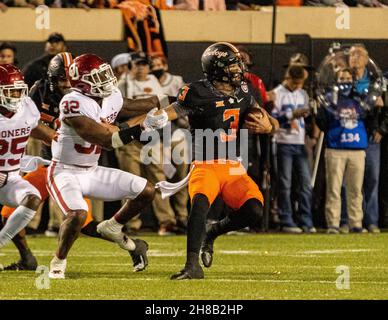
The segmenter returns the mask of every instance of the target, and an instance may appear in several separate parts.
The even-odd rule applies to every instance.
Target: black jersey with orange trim
[[[41,114],[41,121],[50,127],[56,129],[55,121],[59,116],[59,103],[62,97],[58,95],[52,93],[49,87],[49,83],[47,79],[42,79],[37,81],[36,81],[30,91],[29,95],[35,103],[39,110]],[[41,152],[42,157],[48,160],[51,160],[51,147],[44,145],[43,144]]]
[[[192,159],[200,161],[218,159],[230,159],[234,160],[240,156],[240,140],[242,137],[240,130],[244,122],[244,119],[250,108],[254,107],[256,103],[252,93],[252,89],[244,82],[236,90],[233,96],[228,96],[218,91],[208,80],[204,79],[192,83],[181,88],[178,94],[177,101],[174,106],[175,109],[180,116],[188,115],[193,141],[193,152]]]

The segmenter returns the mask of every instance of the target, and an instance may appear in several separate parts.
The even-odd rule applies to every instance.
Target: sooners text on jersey
[[[19,111],[14,114],[12,118],[8,118],[0,114],[0,171],[15,171],[20,169],[20,160],[25,150],[31,131],[39,125],[40,114],[35,104],[29,97],[25,97],[22,101],[22,105]]]

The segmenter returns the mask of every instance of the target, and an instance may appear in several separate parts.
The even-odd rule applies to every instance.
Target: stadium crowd
[[[5,11],[9,7],[23,7],[34,8],[40,5],[45,5],[54,8],[82,8],[88,10],[94,8],[98,9],[105,8],[115,8],[118,4],[127,2],[138,3],[149,5],[150,4],[160,9],[177,10],[197,10],[212,11],[235,10],[259,10],[263,6],[272,6],[274,1],[268,0],[163,0],[147,1],[127,0],[123,1],[109,0],[0,0],[0,11]],[[385,8],[388,4],[388,0],[298,0],[278,0],[276,5],[283,6],[304,6],[327,7],[339,6],[360,7],[368,7]]]
[[[252,54],[244,46],[239,46],[245,66],[245,79],[255,89],[257,101],[279,121],[280,129],[272,136],[260,135],[257,144],[254,136],[249,137],[249,162],[248,173],[262,189],[267,178],[263,174],[270,164],[271,177],[270,228],[287,233],[316,233],[318,228],[330,234],[347,233],[379,233],[381,228],[388,228],[388,207],[384,201],[384,196],[379,189],[379,178],[382,171],[387,172],[387,147],[388,115],[384,91],[375,97],[373,101],[366,101],[370,108],[363,108],[360,104],[366,96],[372,84],[372,76],[369,71],[369,53],[362,44],[355,44],[348,50],[348,56],[343,64],[335,62],[334,86],[337,90],[327,90],[323,93],[326,104],[309,95],[309,81],[314,69],[303,54],[297,53],[292,56],[284,70],[283,78],[273,90],[267,91],[260,77],[248,71],[254,61]],[[115,54],[110,63],[118,81],[118,86],[124,97],[131,99],[141,99],[154,96],[162,97],[167,104],[175,99],[180,89],[185,83],[181,75],[173,75],[168,72],[168,60],[162,55],[148,56],[141,52]],[[163,199],[158,192],[151,207],[127,224],[127,232],[137,232],[143,227],[151,226],[160,235],[184,234],[187,227],[188,207],[188,189],[183,189],[170,199]],[[133,142],[115,151],[104,150],[100,161],[101,165],[113,167],[145,177],[153,184],[164,180],[174,182],[182,180],[190,169],[187,163],[153,163],[145,166],[141,159],[142,143]],[[43,55],[24,66],[25,81],[30,88],[39,80],[47,78],[47,70],[50,60],[58,53],[69,50],[62,34],[54,33],[48,37]],[[59,208],[51,201],[48,209],[41,209],[29,226],[28,233],[40,232],[42,212],[50,216],[46,232],[46,236],[56,236],[63,218]],[[0,43],[0,63],[17,64],[17,50],[11,42]],[[186,138],[180,130],[189,128],[188,120],[183,117],[174,121],[172,128],[173,133],[172,146],[180,143]],[[209,222],[220,219],[231,210],[219,197],[213,205],[208,217]],[[112,210],[101,202],[92,200],[93,217],[100,222]],[[27,154],[39,155],[42,147],[37,140],[30,139]],[[318,171],[314,172],[314,159],[322,146]],[[172,150],[163,146],[163,137],[158,147],[161,154],[165,155]],[[244,232],[261,231],[263,226],[259,225]],[[150,216],[156,217],[156,225],[150,222]],[[323,146],[319,139],[324,136]],[[311,182],[314,175],[315,184]]]

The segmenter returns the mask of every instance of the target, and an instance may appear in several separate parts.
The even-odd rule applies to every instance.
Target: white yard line
[[[217,279],[213,278],[207,278],[202,282],[218,282],[239,283],[243,282],[252,283],[296,283],[305,284],[312,283],[327,284],[331,284],[335,285],[335,280],[311,280],[289,279],[280,280],[272,279],[231,279],[221,278]],[[165,279],[144,277],[128,278],[120,278],[100,277],[96,277],[90,278],[84,277],[86,278],[68,278],[64,280],[50,280],[54,282],[62,283],[73,281],[80,281],[94,279],[103,280],[111,282],[112,280],[116,281],[129,282],[137,282],[141,281],[152,282],[160,282],[164,280],[171,283],[167,276]],[[356,281],[352,280],[350,284],[362,284],[371,285],[369,284],[378,285],[388,285],[388,281]],[[34,280],[34,279],[27,277],[23,277],[21,278]],[[388,290],[388,286],[386,289]]]
[[[249,250],[219,250],[214,254],[235,255],[247,255],[270,256],[297,257],[307,257],[312,258],[317,257],[320,255],[327,255],[329,254],[334,255],[338,254],[340,255],[348,253],[361,253],[382,251],[378,249],[362,248],[358,249],[338,249],[316,250],[309,250],[292,252],[286,253],[282,251],[271,251]],[[105,251],[89,251],[81,254],[77,253],[70,253],[70,257],[112,257],[127,256],[126,252],[118,250],[113,252]],[[181,250],[174,251],[150,250],[148,251],[149,257],[166,257],[185,256],[185,251]],[[53,256],[55,250],[33,250],[34,255],[38,257],[41,256]],[[8,254],[17,254],[16,249],[3,249],[0,256],[5,256]]]
[[[350,253],[365,252],[380,251],[377,249],[373,249],[366,248],[362,249],[334,249],[320,250],[316,250],[302,251],[302,253],[307,254],[327,254],[346,253]]]

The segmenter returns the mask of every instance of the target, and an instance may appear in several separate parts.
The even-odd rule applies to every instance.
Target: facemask
[[[156,69],[158,70],[153,70],[152,73],[156,78],[160,79],[163,75],[165,72],[165,70],[163,69]]]

